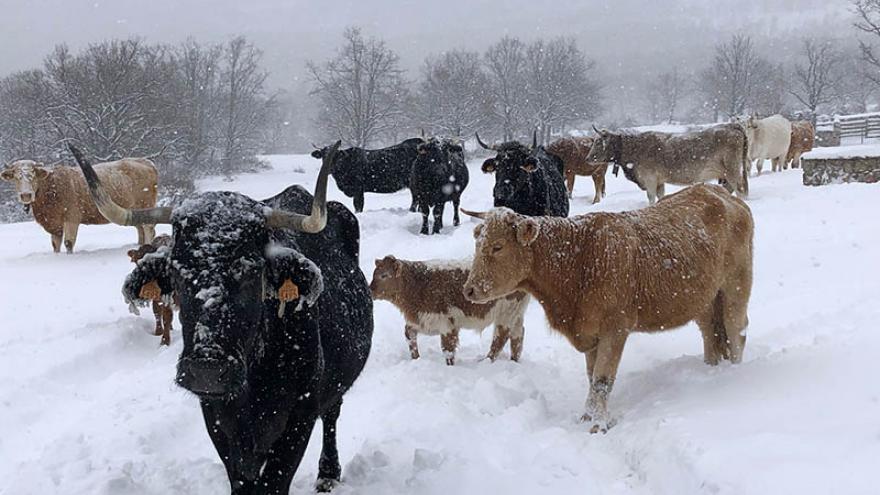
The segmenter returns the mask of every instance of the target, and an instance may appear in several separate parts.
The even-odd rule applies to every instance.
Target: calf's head
[[[184,345],[178,363],[176,383],[205,400],[229,400],[246,388],[249,367],[260,357],[263,332],[268,318],[284,318],[283,305],[289,301],[295,306],[287,310],[289,315],[315,303],[323,288],[320,272],[312,262],[293,249],[272,244],[272,229],[286,229],[310,233],[320,232],[326,224],[326,197],[327,175],[336,151],[334,146],[326,156],[320,172],[310,216],[274,209],[238,193],[226,192],[207,192],[192,198],[175,208],[125,209],[112,202],[89,164],[78,150],[72,149],[83,170],[93,198],[102,214],[110,220],[123,225],[137,225],[145,223],[171,223],[173,230],[174,246],[144,256],[126,280],[122,291],[128,301],[137,301],[142,285],[155,280],[163,291],[174,290],[178,295]]]
[[[375,267],[372,280],[370,284],[371,295],[374,300],[392,300],[406,291],[401,276],[403,261],[397,259],[393,256],[389,255],[382,259],[375,260]]]
[[[594,127],[597,135],[593,141],[586,159],[587,162],[594,163],[614,163],[613,171],[614,175],[618,175],[621,160],[622,142],[622,135],[613,133],[606,130],[600,130]]]
[[[16,191],[20,202],[26,205],[30,204],[35,200],[36,194],[43,182],[50,175],[50,170],[46,168],[40,163],[29,160],[18,160],[8,165],[0,174],[2,180],[15,183]]]
[[[487,212],[480,213],[461,210],[467,214],[481,219],[485,221],[474,228],[475,254],[469,276],[463,288],[464,297],[475,303],[484,303],[507,295],[517,290],[530,274],[534,260],[533,244],[540,234],[540,223],[535,218],[518,214],[506,208],[496,208]]]

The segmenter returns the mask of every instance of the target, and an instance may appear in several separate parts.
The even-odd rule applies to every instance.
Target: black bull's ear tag
[[[278,312],[278,317],[282,318],[284,314],[287,301],[288,302],[293,301],[299,298],[299,290],[297,285],[293,283],[290,279],[286,279],[278,290],[278,298],[280,302]]]

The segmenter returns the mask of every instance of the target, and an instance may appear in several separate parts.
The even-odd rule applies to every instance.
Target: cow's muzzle
[[[462,292],[465,298],[469,301],[475,303],[484,303],[492,299],[485,290],[478,288],[475,284],[468,282],[463,286]]]
[[[175,381],[178,385],[203,399],[214,400],[221,400],[235,396],[244,387],[244,368],[237,359],[209,359],[189,356],[181,358],[178,363],[177,374]]]

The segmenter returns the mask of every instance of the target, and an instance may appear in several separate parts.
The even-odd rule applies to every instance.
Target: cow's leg
[[[323,432],[323,440],[321,453],[319,463],[319,472],[315,487],[317,492],[330,492],[341,479],[341,469],[337,447],[336,438],[336,426],[342,403],[342,397],[338,402],[327,409],[321,417]]]
[[[573,190],[575,182],[576,175],[572,169],[565,168],[565,177],[568,196],[571,199],[573,195]]]
[[[594,182],[595,196],[594,194],[593,204],[596,204],[600,202],[602,197],[605,195],[605,178],[604,174],[594,173],[592,177]]]
[[[607,408],[607,400],[612,390],[627,336],[624,330],[608,332],[600,337],[598,345],[589,395],[587,400],[585,417],[589,417],[593,420],[590,433],[605,432],[611,425],[610,417]]]
[[[659,183],[656,187],[657,198],[658,200],[664,197],[665,195],[665,184],[663,183]]]
[[[510,333],[510,344],[511,360],[517,362],[520,360],[523,348],[524,332],[524,327],[521,321],[514,325]]]
[[[657,181],[653,178],[647,178],[644,182],[644,189],[648,197],[649,204],[652,205],[656,203],[657,197]]]
[[[489,352],[487,356],[488,359],[493,362],[497,359],[499,353],[502,351],[510,336],[510,328],[496,324],[494,330],[493,337]]]
[[[145,244],[145,236],[146,238],[144,231],[143,226],[135,226],[136,229],[138,237],[138,245],[140,246]]]
[[[142,225],[143,234],[143,238],[144,244],[151,244],[155,236],[155,225]]]
[[[743,290],[743,287],[751,287],[751,270],[745,269],[729,280],[726,287],[722,289],[721,321],[719,326],[723,326],[730,360],[734,363],[738,363],[742,361],[746,339],[745,332],[749,322],[747,312],[750,289]]]
[[[169,306],[163,303],[162,307],[163,311],[163,329],[162,338],[160,344],[166,346],[170,345],[170,334],[172,329],[173,315],[173,309]]]
[[[421,201],[418,206],[422,217],[422,226],[419,234],[425,235],[429,235],[429,221],[428,219],[430,211],[430,206],[426,201]]]
[[[760,158],[755,161],[756,172],[756,176],[760,176],[762,172],[764,159]]]
[[[460,195],[456,194],[452,200],[454,212],[453,221],[453,226],[459,226],[460,224],[459,210],[460,200]]]
[[[51,233],[51,242],[54,253],[59,253],[62,244],[63,236],[63,231],[59,232]]]
[[[405,329],[405,336],[407,341],[411,356],[413,360],[420,358],[417,339],[418,335],[418,332],[416,328],[406,324]]]
[[[443,215],[445,207],[445,201],[441,201],[434,205],[433,210],[433,215],[434,221],[433,226],[432,233],[436,234],[440,233],[443,226]]]
[[[455,353],[459,339],[459,328],[454,328],[446,332],[441,334],[441,348],[445,356],[447,365],[454,365],[455,357]]]
[[[306,449],[316,418],[305,418],[297,419],[291,418],[288,422],[288,427],[279,440],[273,445],[270,453],[257,484],[260,489],[258,493],[273,494],[288,494],[293,477],[298,468]]]
[[[64,222],[63,225],[64,245],[67,253],[72,254],[74,246],[76,241],[78,230],[79,224],[76,222]]]
[[[796,153],[792,161],[792,168],[801,168],[801,157],[802,153]]]
[[[155,328],[154,335],[159,336],[164,334],[163,327],[164,316],[164,312],[162,306],[160,302],[153,300],[152,303],[152,309],[154,314],[155,322]]]
[[[417,201],[415,192],[412,189],[410,190],[412,199],[411,201],[411,205],[409,209],[410,212],[415,212],[417,209]]]
[[[364,192],[359,192],[354,195],[354,203],[355,213],[359,213],[363,212],[364,206]]]
[[[710,308],[706,310],[705,314],[699,316],[696,321],[702,335],[704,351],[704,362],[711,366],[717,365],[724,356],[724,348],[719,345],[722,341],[719,339],[727,337],[722,335],[724,331],[723,327],[719,328],[715,326],[715,320],[716,304],[713,303]]]

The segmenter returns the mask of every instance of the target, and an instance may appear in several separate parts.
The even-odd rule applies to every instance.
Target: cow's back
[[[793,159],[795,154],[802,153],[812,150],[814,143],[814,129],[811,123],[807,121],[800,121],[796,122],[792,122],[791,139],[787,160]]]
[[[746,127],[749,140],[749,157],[751,160],[760,159],[767,159],[783,157],[787,154],[791,141],[792,126],[790,121],[780,115],[774,115],[757,121],[757,128],[752,128]]]
[[[622,230],[630,234],[623,237],[631,241],[625,246],[626,254],[618,252],[621,273],[637,281],[629,298],[627,313],[638,315],[635,329],[646,330],[681,326],[695,318],[700,310],[709,306],[726,279],[735,275],[730,271],[740,269],[746,261],[750,272],[753,224],[749,208],[742,200],[731,195],[720,186],[702,184],[693,186],[661,199],[655,206],[623,214],[627,221]]]
[[[413,139],[384,149],[376,150],[365,150],[364,154],[365,160],[362,178],[365,192],[384,193],[392,193],[409,187],[409,181],[412,167],[417,155],[417,143],[422,141]]]

